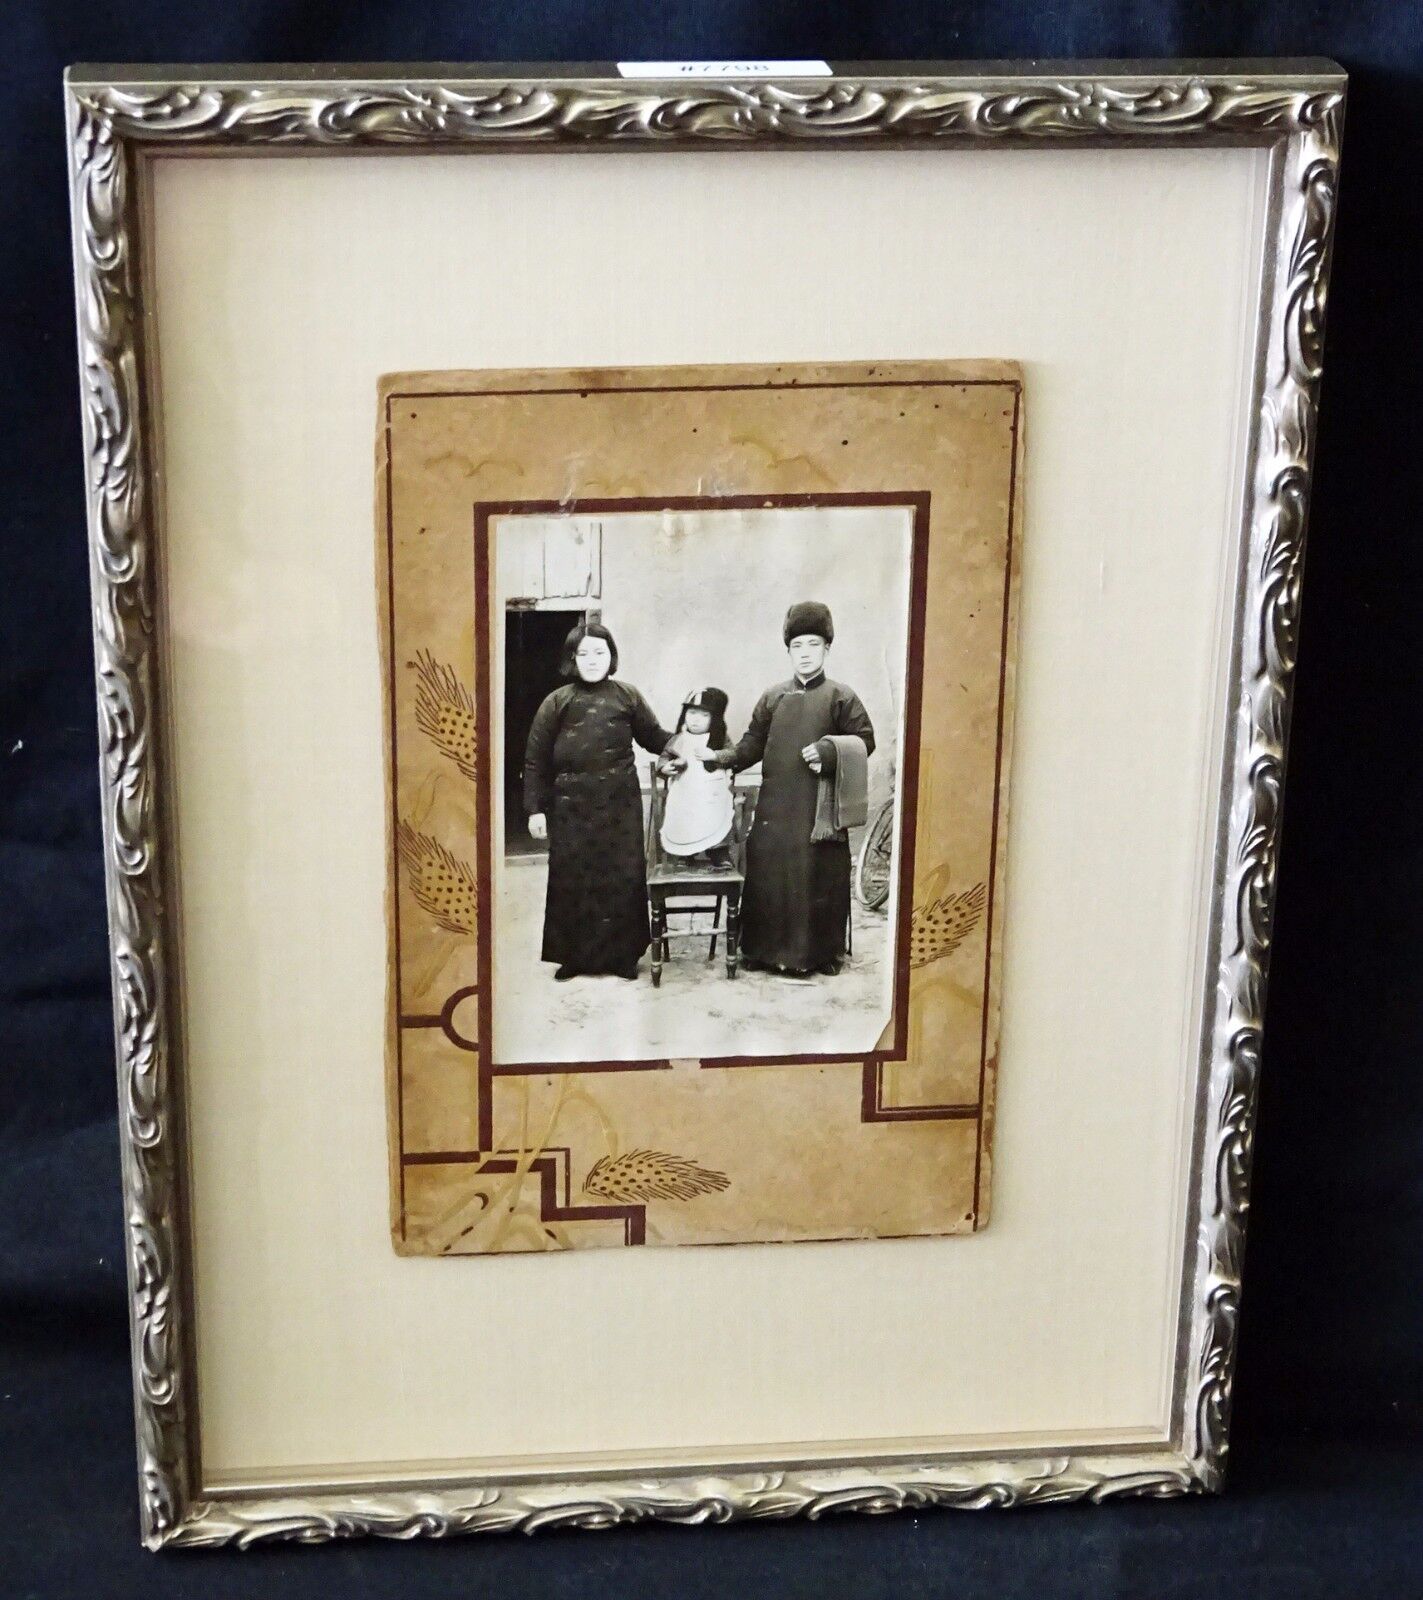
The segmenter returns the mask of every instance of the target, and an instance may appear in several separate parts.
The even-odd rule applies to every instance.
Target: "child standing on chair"
[[[728,748],[725,715],[729,697],[717,687],[706,687],[685,695],[675,733],[663,753],[658,772],[670,779],[659,837],[664,852],[694,868],[717,869],[731,867],[729,846],[734,814],[731,773],[725,769],[708,770],[702,758]]]

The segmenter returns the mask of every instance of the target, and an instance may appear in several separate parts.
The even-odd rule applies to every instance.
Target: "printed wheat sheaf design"
[[[584,1184],[585,1191],[616,1202],[663,1200],[686,1200],[701,1194],[724,1190],[730,1186],[726,1174],[702,1166],[690,1159],[651,1150],[635,1150],[616,1157],[601,1157],[592,1165]]]
[[[982,882],[966,890],[941,896],[911,910],[910,968],[918,968],[947,957],[973,932],[984,912],[987,890]]]
[[[477,736],[474,704],[470,693],[449,665],[436,660],[428,650],[421,649],[407,665],[417,673],[415,712],[417,724],[441,752],[454,762],[467,778],[474,780],[476,773]]]
[[[397,847],[414,898],[441,928],[453,933],[472,934],[477,930],[477,888],[472,868],[432,837],[401,821],[397,829]]]

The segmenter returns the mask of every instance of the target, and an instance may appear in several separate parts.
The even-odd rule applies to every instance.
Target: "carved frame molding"
[[[298,69],[73,69],[66,84],[101,756],[101,780],[143,1537],[148,1546],[241,1544],[373,1534],[397,1537],[655,1520],[692,1523],[932,1506],[1004,1506],[1217,1490],[1225,1469],[1265,992],[1280,840],[1280,813],[1345,95],[1344,74],[1330,62],[1061,65],[1029,74],[975,66],[850,69],[830,80],[633,84],[594,73],[543,78],[537,67],[494,79],[474,69],[349,69],[315,78]],[[1203,1018],[1191,1203],[1195,1246],[1185,1262],[1173,1436],[1160,1447],[777,1464],[774,1468],[703,1465],[361,1487],[205,1493],[199,1482],[182,1094],[174,1010],[176,943],[166,881],[165,773],[156,624],[158,419],[144,333],[142,163],[155,155],[312,149],[695,148],[1002,145],[1243,144],[1269,148],[1272,168],[1240,572],[1236,589],[1228,723],[1220,782],[1206,1011]]]

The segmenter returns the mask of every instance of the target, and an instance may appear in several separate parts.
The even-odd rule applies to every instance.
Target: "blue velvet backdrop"
[[[1420,849],[1410,830],[1423,804],[1416,638],[1421,586],[1423,19],[1417,4],[872,0],[823,8],[746,0],[311,5],[307,0],[137,1],[129,6],[19,3],[4,12],[0,96],[5,425],[0,428],[0,1591],[39,1597],[201,1593],[1207,1596],[1223,1589],[1260,1597],[1423,1595],[1423,1028],[1420,1028]],[[731,1530],[624,1530],[604,1537],[484,1541],[409,1549],[373,1544],[239,1557],[146,1557],[137,1549],[59,74],[69,61],[576,60],[753,56],[894,59],[919,57],[1334,55],[1352,75],[1229,1493],[1219,1501],[965,1518],[949,1514]]]

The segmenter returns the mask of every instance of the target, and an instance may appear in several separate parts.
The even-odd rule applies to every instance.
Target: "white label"
[[[619,75],[631,79],[789,78],[833,76],[828,62],[809,60],[774,60],[766,61],[619,62]]]

